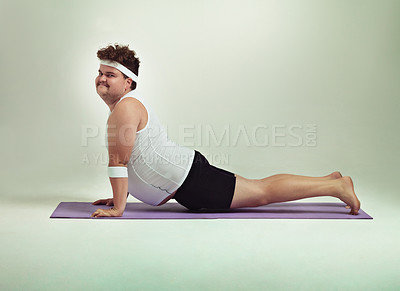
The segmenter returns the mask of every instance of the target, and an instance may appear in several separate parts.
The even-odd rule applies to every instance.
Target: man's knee
[[[237,179],[235,192],[234,197],[232,204],[232,208],[241,207],[254,207],[268,204],[268,198],[265,191],[264,186],[261,180],[252,180],[244,178],[239,176]]]

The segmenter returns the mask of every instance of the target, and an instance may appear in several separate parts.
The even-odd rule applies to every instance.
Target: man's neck
[[[106,103],[109,108],[111,112],[113,111],[116,105],[121,99],[124,96],[129,92],[132,90],[126,90],[122,95],[112,101],[111,103],[107,103],[106,101]]]

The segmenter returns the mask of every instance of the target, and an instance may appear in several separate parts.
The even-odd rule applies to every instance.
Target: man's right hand
[[[93,205],[99,205],[114,206],[113,199],[114,198],[110,198],[108,199],[101,199],[96,201],[91,204]]]

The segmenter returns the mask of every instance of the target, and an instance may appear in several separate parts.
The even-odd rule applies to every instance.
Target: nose
[[[100,82],[105,82],[106,80],[106,79],[105,75],[100,75],[102,76],[98,76],[99,83]]]

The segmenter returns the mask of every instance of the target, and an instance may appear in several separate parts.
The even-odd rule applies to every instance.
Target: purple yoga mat
[[[125,211],[122,217],[111,217],[113,218],[103,217],[94,219],[373,219],[360,208],[359,215],[348,215],[350,209],[346,209],[344,203],[317,203],[295,202],[287,202],[285,203],[276,203],[254,208],[246,208],[216,211],[189,211],[184,207],[177,203],[168,203],[161,206],[152,206],[142,203],[127,203]],[[67,218],[90,219],[92,214],[96,209],[101,208],[107,209],[111,207],[99,205],[93,205],[88,202],[61,202],[52,214],[50,218]]]

